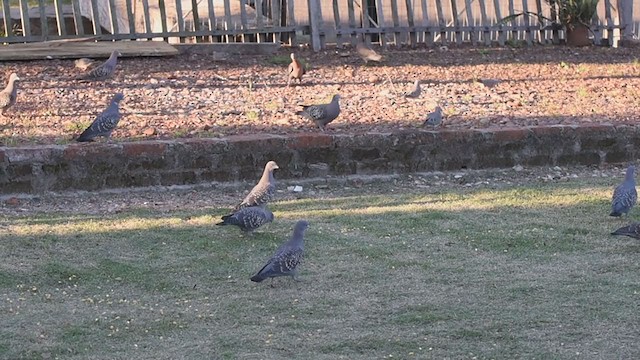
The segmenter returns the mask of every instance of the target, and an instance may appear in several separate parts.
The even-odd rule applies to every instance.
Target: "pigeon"
[[[632,165],[627,168],[625,178],[623,182],[615,188],[612,198],[612,211],[609,216],[619,217],[623,214],[627,214],[636,203],[637,199],[637,191],[635,185],[635,179],[634,177],[635,167]]]
[[[274,218],[273,213],[268,209],[258,206],[252,206],[243,208],[233,214],[222,216],[222,222],[215,224],[220,226],[231,225],[235,225],[239,227],[241,231],[251,233],[264,224],[272,222]]]
[[[427,126],[427,125],[435,127],[441,124],[443,118],[442,113],[442,109],[440,106],[436,106],[435,110],[427,115],[427,118],[424,123],[423,126]]]
[[[479,81],[484,87],[488,88],[492,88],[499,84],[500,82],[500,80],[494,79],[480,79]]]
[[[288,72],[288,78],[287,87],[290,86],[290,83],[292,79],[297,79],[299,84],[300,83],[301,83],[302,76],[306,73],[305,68],[300,62],[296,60],[294,52],[293,54],[292,52],[290,56],[291,58],[291,63],[289,64],[287,72]]]
[[[234,207],[233,212],[234,213],[244,208],[256,206],[262,206],[271,201],[275,192],[275,179],[273,175],[273,171],[280,168],[275,161],[269,161],[265,166],[263,173],[259,181],[252,189],[242,202]]]
[[[108,139],[120,120],[121,116],[119,112],[119,103],[123,98],[123,93],[116,93],[114,96],[109,106],[100,114],[96,118],[93,122],[77,139],[78,142],[86,142],[93,141],[94,137],[102,136]]]
[[[309,225],[306,220],[301,220],[296,223],[291,238],[277,249],[272,257],[268,260],[266,264],[257,274],[249,279],[254,282],[260,282],[268,278],[272,278],[282,276],[290,276],[298,282],[296,268],[303,258],[304,252],[304,234]]]
[[[12,73],[9,78],[8,83],[4,90],[0,91],[0,116],[4,117],[4,111],[10,107],[15,104],[17,96],[17,87],[15,82],[21,80],[16,73]]]
[[[117,62],[117,57],[122,54],[117,50],[112,52],[109,58],[104,63],[93,68],[87,73],[77,77],[77,80],[90,81],[99,80],[103,80],[108,78],[114,74]]]
[[[81,69],[82,71],[86,71],[89,68],[93,66],[94,66],[94,61],[90,59],[86,58],[81,58],[74,61],[74,63],[75,67]]]
[[[611,235],[622,235],[631,237],[636,239],[640,239],[640,223],[632,223],[632,224],[622,227],[618,229],[611,233]]]
[[[364,43],[360,42],[358,42],[356,46],[356,50],[359,56],[364,60],[366,65],[369,61],[371,61],[380,62],[382,59],[382,55],[378,54],[375,50],[368,48]]]
[[[421,93],[420,80],[415,80],[413,89],[409,92],[404,93],[404,97],[409,98],[416,99],[419,97]]]
[[[296,113],[312,121],[324,132],[324,127],[338,117],[340,113],[340,107],[339,105],[340,95],[334,95],[331,102],[327,104],[309,105],[303,105],[303,110]]]

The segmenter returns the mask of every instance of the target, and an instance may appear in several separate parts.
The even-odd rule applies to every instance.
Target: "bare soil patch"
[[[444,127],[450,129],[485,128],[541,125],[599,123],[634,124],[640,104],[640,68],[637,49],[534,47],[489,49],[466,48],[403,50],[387,49],[382,65],[365,66],[353,51],[336,49],[318,53],[303,49],[293,50],[310,68],[301,85],[286,87],[285,71],[291,49],[282,48],[276,56],[237,56],[222,60],[206,55],[182,55],[170,58],[121,58],[115,78],[103,83],[83,84],[72,79],[79,73],[71,60],[7,62],[2,65],[3,78],[16,71],[22,78],[17,103],[0,122],[0,145],[9,146],[32,144],[61,144],[71,141],[103,110],[113,93],[121,91],[126,95],[121,107],[125,116],[113,135],[114,141],[200,137],[221,137],[230,135],[264,133],[283,134],[318,131],[312,123],[295,114],[301,104],[327,102],[335,92],[342,96],[342,115],[326,128],[332,134],[378,132],[421,128],[425,117],[438,104],[442,106],[446,116]],[[408,89],[416,78],[423,81],[423,95],[417,100],[405,100],[400,94]],[[495,86],[486,86],[479,80],[499,80]]]

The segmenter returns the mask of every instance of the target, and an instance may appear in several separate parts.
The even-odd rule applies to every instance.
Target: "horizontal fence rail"
[[[310,43],[316,51],[325,47],[327,43],[354,44],[361,39],[382,45],[391,44],[400,45],[466,43],[477,45],[524,43],[558,43],[566,39],[565,30],[548,20],[556,17],[555,11],[546,0],[0,0],[0,42],[7,44],[90,37],[96,40],[159,40],[174,43],[219,42],[263,42]],[[616,45],[618,40],[635,38],[640,28],[640,4],[634,6],[634,0],[600,0],[591,24],[591,34],[595,44]],[[504,22],[505,17],[523,12],[542,16],[519,16]]]

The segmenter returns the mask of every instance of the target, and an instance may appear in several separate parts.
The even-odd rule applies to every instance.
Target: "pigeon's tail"
[[[236,222],[234,217],[232,216],[235,214],[231,214],[223,216],[221,218],[222,221],[218,223],[215,224],[219,226],[232,225],[236,225]]]
[[[259,273],[250,278],[251,281],[256,282],[261,282],[267,278],[264,277]]]
[[[90,142],[94,141],[92,137],[90,137],[87,133],[83,133],[75,140],[78,142]]]
[[[619,217],[623,214],[621,213],[616,211],[612,211],[609,215],[610,216],[615,217]]]
[[[610,233],[612,234],[610,235],[618,235],[631,236],[632,234],[624,230],[626,229],[622,228]]]

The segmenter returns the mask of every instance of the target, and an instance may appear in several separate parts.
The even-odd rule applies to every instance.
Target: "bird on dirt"
[[[612,200],[612,210],[609,216],[619,217],[623,214],[627,214],[637,202],[637,193],[634,173],[636,168],[632,165],[627,168],[624,181],[614,189]]]
[[[335,94],[330,103],[326,104],[308,105],[303,105],[303,110],[296,113],[312,121],[319,127],[321,131],[324,131],[324,127],[338,117],[340,113],[340,104],[339,106],[340,95]]]
[[[413,88],[409,91],[404,93],[404,97],[407,98],[415,99],[419,98],[419,97],[421,93],[420,80],[416,79],[414,83]]]
[[[251,233],[263,225],[271,222],[275,219],[273,213],[265,207],[257,206],[252,206],[243,208],[232,214],[221,217],[222,222],[217,223],[218,226],[233,225],[238,226],[240,230],[246,233]]]
[[[291,53],[290,58],[291,56],[291,62],[288,67],[287,71],[288,77],[287,87],[290,86],[291,79],[297,79],[300,84],[301,80],[306,71],[304,66],[297,60],[294,53]]]
[[[104,80],[112,76],[115,71],[117,63],[117,58],[122,55],[119,51],[115,50],[111,54],[109,58],[103,63],[97,66],[92,68],[89,72],[78,77],[77,76],[77,80],[90,81],[95,81]]]
[[[632,224],[622,227],[618,229],[611,233],[611,235],[619,235],[628,236],[632,238],[639,239],[640,239],[640,223],[632,223]]]
[[[369,61],[380,62],[382,61],[382,55],[378,54],[375,50],[368,48],[364,43],[360,42],[359,41],[356,45],[356,50],[358,54],[365,62],[367,65]]]
[[[487,88],[492,88],[499,84],[500,82],[500,80],[494,79],[481,79],[479,80],[478,80],[480,84]]]
[[[275,161],[269,161],[265,166],[261,177],[259,181],[252,189],[242,202],[235,206],[232,211],[234,213],[244,208],[255,206],[261,206],[265,205],[272,200],[275,192],[275,179],[273,173],[274,169],[279,169],[279,167]]]
[[[442,123],[443,117],[442,113],[442,109],[440,106],[436,106],[435,110],[427,115],[427,117],[423,125],[423,126],[427,126],[427,125],[435,127],[440,125]]]
[[[262,269],[257,272],[258,273],[249,279],[254,282],[260,282],[268,278],[284,276],[290,276],[296,281],[298,281],[297,274],[297,267],[302,260],[304,253],[304,234],[310,223],[305,220],[299,220],[294,227],[293,233],[289,240],[280,246]]]
[[[17,95],[17,86],[14,82],[21,80],[16,73],[12,73],[9,77],[8,83],[4,89],[0,93],[0,117],[4,117],[4,111],[11,107],[16,103]]]
[[[119,103],[123,98],[123,93],[116,93],[113,97],[109,106],[100,114],[96,118],[88,128],[78,137],[76,141],[81,142],[90,142],[96,137],[102,136],[109,139],[113,130],[115,129],[121,117],[119,110]]]
[[[93,66],[94,66],[94,61],[90,59],[86,58],[81,58],[74,61],[74,63],[75,67],[81,69],[79,70],[85,71],[89,68]]]

